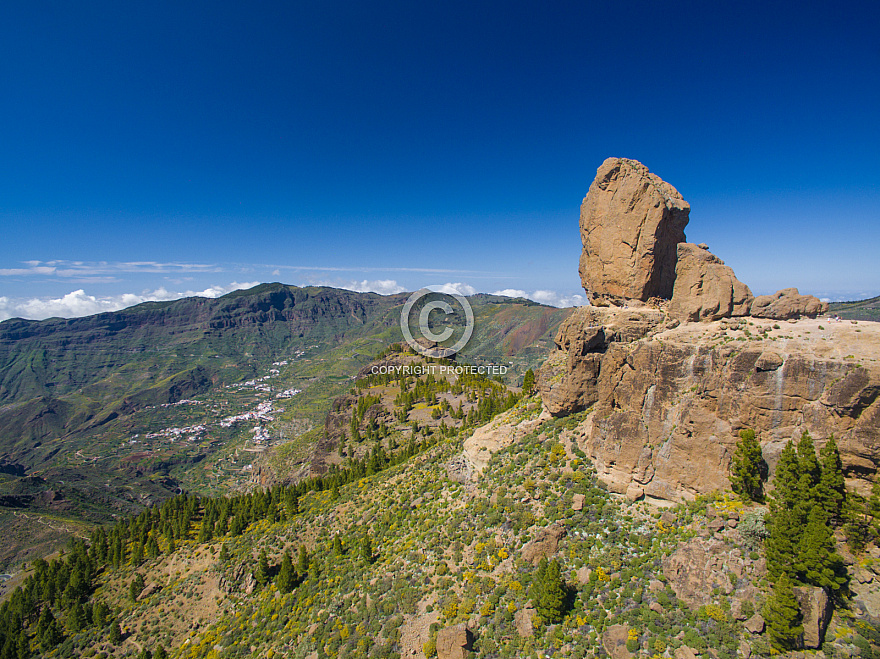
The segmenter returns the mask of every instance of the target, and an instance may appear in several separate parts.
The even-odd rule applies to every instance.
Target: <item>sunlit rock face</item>
[[[820,447],[833,432],[852,486],[860,487],[880,463],[880,324],[804,319],[779,324],[772,319],[733,319],[696,323],[669,321],[658,309],[579,308],[558,330],[555,349],[539,373],[539,388],[546,410],[556,416],[591,410],[577,429],[578,443],[595,463],[601,479],[620,494],[636,486],[648,497],[677,501],[729,486],[727,474],[740,428],[754,428],[772,469],[785,442],[808,430]]]

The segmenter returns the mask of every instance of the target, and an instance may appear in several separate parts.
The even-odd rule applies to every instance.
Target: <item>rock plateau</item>
[[[877,470],[880,452],[880,323],[804,319],[780,324],[770,319],[728,319],[698,323],[669,322],[660,310],[581,307],[559,329],[554,350],[538,374],[539,390],[546,410],[555,416],[590,410],[576,430],[579,444],[595,464],[601,479],[619,494],[638,487],[647,497],[677,501],[730,486],[727,476],[740,429],[753,428],[762,442],[765,456],[772,469],[785,442],[809,431],[820,447],[833,432],[838,443],[847,475],[856,487]]]

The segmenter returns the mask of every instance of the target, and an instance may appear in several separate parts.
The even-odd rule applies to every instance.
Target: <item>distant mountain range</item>
[[[34,321],[11,318],[0,325],[0,512],[25,509],[75,520],[104,520],[111,514],[126,514],[183,489],[216,493],[247,484],[246,460],[237,458],[251,439],[252,424],[221,424],[221,420],[254,410],[260,402],[276,401],[262,432],[289,443],[295,436],[297,459],[305,463],[320,438],[324,420],[334,397],[346,391],[358,370],[389,345],[401,341],[400,312],[408,293],[387,296],[322,287],[301,288],[271,282],[213,299],[195,298],[141,304],[124,310],[81,318]],[[474,333],[459,359],[475,363],[500,363],[508,366],[507,382],[515,384],[528,367],[537,367],[546,356],[559,324],[572,310],[548,307],[523,299],[478,294],[469,298],[476,319]],[[158,449],[144,445],[143,436],[152,432],[171,438]],[[272,377],[271,394],[257,385],[243,387],[238,384]],[[274,397],[280,391],[298,392],[280,403]],[[185,435],[184,429],[205,427]]]

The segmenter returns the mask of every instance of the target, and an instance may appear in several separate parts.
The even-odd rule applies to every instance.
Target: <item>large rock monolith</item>
[[[653,174],[638,161],[621,158],[609,158],[600,166],[581,207],[580,226],[583,249],[580,261],[580,273],[583,287],[594,304],[612,304],[620,306],[626,300],[646,301],[653,297],[668,299],[672,297],[678,244],[685,241],[684,229],[687,224],[690,207],[674,187]]]

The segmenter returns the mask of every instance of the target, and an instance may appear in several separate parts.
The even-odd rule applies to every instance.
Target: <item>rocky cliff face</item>
[[[591,409],[579,428],[581,447],[595,463],[601,478],[615,491],[669,500],[689,499],[698,494],[729,487],[727,475],[740,428],[753,427],[761,440],[771,469],[785,442],[808,430],[820,446],[832,432],[839,443],[847,475],[855,481],[874,474],[880,455],[880,324],[805,319],[778,323],[771,319],[750,318],[679,324],[656,309],[592,308],[581,308],[560,327],[553,353],[539,373],[539,388],[546,409],[555,416]]]

